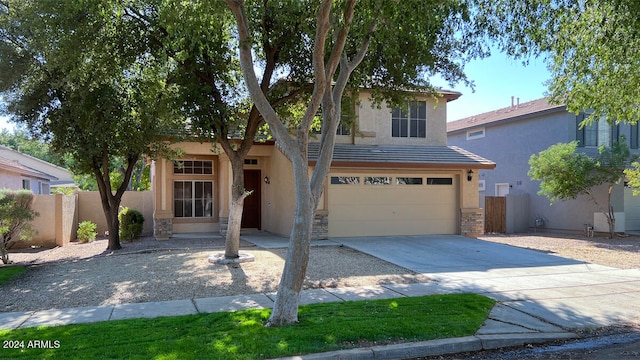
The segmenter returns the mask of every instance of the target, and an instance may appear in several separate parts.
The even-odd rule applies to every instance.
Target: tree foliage
[[[119,249],[117,214],[121,197],[126,189],[135,165],[144,153],[152,157],[168,151],[166,136],[184,127],[174,109],[175,88],[168,84],[166,77],[172,63],[150,56],[144,35],[145,29],[126,15],[120,2],[96,1],[78,2],[38,2],[4,1],[0,5],[0,90],[8,104],[6,109],[16,122],[23,124],[35,135],[49,141],[57,153],[68,154],[73,158],[72,171],[77,174],[91,174],[95,177],[110,230],[109,249]],[[109,175],[117,166],[115,159],[119,159],[124,168],[122,185],[115,187]]]
[[[551,77],[548,88],[553,102],[567,105],[568,110],[576,113],[586,109],[592,109],[596,119],[604,117],[611,121],[636,123],[640,116],[640,74],[637,70],[640,59],[640,2],[633,0],[539,0],[516,2],[501,0],[477,0],[477,13],[484,23],[487,34],[501,43],[501,49],[514,57],[543,56],[547,58]]]
[[[261,10],[263,5],[270,2],[227,0],[227,4],[233,11],[237,24],[241,68],[246,85],[254,103],[269,126],[281,150],[292,163],[295,181],[296,205],[285,266],[272,313],[268,325],[277,326],[297,321],[298,300],[308,261],[313,219],[330,168],[336,131],[342,112],[344,93],[357,92],[363,88],[371,89],[375,100],[397,105],[412,97],[407,90],[429,92],[437,96],[428,80],[431,75],[439,74],[451,83],[467,80],[462,69],[465,61],[471,58],[486,55],[485,48],[471,25],[471,15],[466,3],[455,1],[442,1],[435,3],[419,1],[323,1],[319,3],[307,1],[287,1],[277,3],[283,15],[274,17],[273,22],[265,23],[259,16],[268,9]],[[292,58],[279,68],[282,79],[304,80],[297,86],[313,84],[304,114],[292,132],[261,90],[255,67],[260,64],[263,54],[264,44],[280,39],[282,35],[296,39],[296,43],[287,56]],[[312,173],[309,175],[307,150],[310,129],[320,108],[321,114],[320,152]],[[291,16],[291,11],[299,11],[298,16]]]
[[[577,142],[555,144],[536,155],[532,155],[529,161],[530,167],[528,175],[534,180],[540,181],[540,194],[548,197],[552,203],[561,200],[568,200],[575,199],[581,195],[587,196],[608,219],[610,237],[613,237],[615,226],[615,219],[614,210],[611,204],[611,195],[614,188],[625,176],[625,172],[629,164],[637,157],[632,155],[623,137],[609,147],[600,146],[598,157],[593,158],[583,153],[577,152]],[[601,205],[594,191],[600,185],[607,185],[607,199],[606,205]]]
[[[32,209],[34,194],[28,190],[23,190],[13,191],[15,190],[2,189],[0,192],[0,257],[4,264],[10,263],[9,255],[7,251],[13,243],[19,240],[22,231],[27,227],[29,222],[35,218],[39,214]]]

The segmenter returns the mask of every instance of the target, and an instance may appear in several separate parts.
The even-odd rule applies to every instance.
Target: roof
[[[452,146],[406,146],[384,145],[367,145],[335,144],[332,166],[337,167],[377,167],[414,168],[462,168],[491,169],[495,168],[495,163],[458,147]],[[317,160],[319,149],[319,143],[309,143],[309,159],[313,164]]]
[[[0,156],[0,169],[6,170],[12,172],[14,172],[24,176],[27,176],[51,181],[52,180],[57,180],[56,177],[25,166],[16,161],[10,160]]]
[[[61,185],[65,186],[72,185],[76,185],[72,175],[68,170],[56,165],[10,148],[6,146],[0,145],[0,157],[18,163],[26,168],[36,171],[42,174],[46,174],[51,180],[52,185]]]
[[[504,108],[480,114],[447,123],[447,132],[449,133],[480,126],[499,123],[503,122],[520,120],[543,114],[548,113],[566,110],[566,105],[557,105],[549,103],[549,98],[543,98],[524,103],[514,105]]]

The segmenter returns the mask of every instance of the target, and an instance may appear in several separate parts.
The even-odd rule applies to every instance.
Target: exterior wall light
[[[268,176],[265,176],[264,179],[265,184],[270,184],[270,180]]]
[[[468,181],[472,181],[473,175],[473,170],[469,169],[467,172],[467,179]]]

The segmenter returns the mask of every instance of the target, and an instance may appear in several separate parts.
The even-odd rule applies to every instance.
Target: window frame
[[[406,112],[404,108],[396,107],[392,108],[391,113],[391,138],[408,138],[425,139],[427,136],[427,101],[418,100],[416,101],[408,101],[406,104]]]
[[[205,175],[206,176],[213,175],[214,171],[214,164],[213,160],[199,159],[184,159],[173,161],[173,174],[181,176]],[[195,166],[196,163],[201,163],[200,167]],[[185,162],[186,163],[191,163],[191,166],[186,166]],[[210,164],[210,166],[204,166],[205,163]],[[182,163],[182,167],[179,166],[180,163]],[[187,169],[190,169],[191,172],[188,172]],[[196,172],[197,168],[200,172]],[[211,172],[207,172],[208,169]]]
[[[466,140],[474,140],[478,139],[485,138],[486,134],[486,130],[483,126],[482,128],[472,130],[468,130],[466,133]],[[475,134],[478,133],[480,134]]]
[[[173,181],[173,217],[179,219],[205,219],[214,218],[214,206],[215,202],[214,195],[214,182],[211,180],[182,179]],[[176,185],[179,183],[191,185],[189,191],[191,195],[189,199],[185,197],[177,198],[176,189]],[[197,193],[196,186],[197,183],[203,184],[203,194],[207,190],[204,184],[209,184],[210,190],[210,200],[203,196],[204,197],[196,197]],[[182,206],[182,211],[180,215],[178,213],[178,207],[177,205],[178,201],[190,201],[191,205],[190,212],[191,216],[185,216],[184,206]],[[204,204],[201,217],[197,215],[198,211],[197,205],[197,201],[201,201],[203,200],[208,200],[208,204]],[[209,206],[209,213],[207,216],[207,205]]]

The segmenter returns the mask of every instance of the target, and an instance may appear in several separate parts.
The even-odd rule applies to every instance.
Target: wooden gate
[[[506,197],[490,197],[486,196],[485,199],[485,233],[506,233]]]

